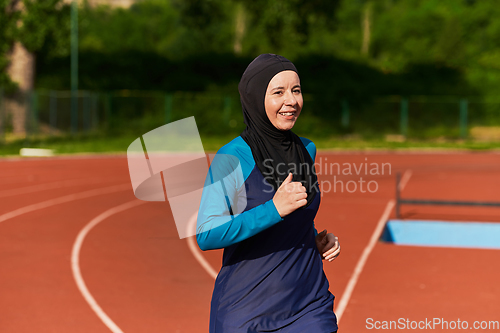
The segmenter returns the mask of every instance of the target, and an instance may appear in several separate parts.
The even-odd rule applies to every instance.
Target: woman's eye
[[[280,95],[284,92],[280,91],[277,91],[273,94]]]
[[[294,93],[299,94],[301,93],[301,90],[300,89],[296,89],[295,91],[294,89]]]

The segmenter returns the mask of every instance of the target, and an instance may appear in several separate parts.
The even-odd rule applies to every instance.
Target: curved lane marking
[[[0,223],[12,218],[31,212],[41,209],[50,207],[56,205],[90,197],[112,193],[131,189],[131,185],[128,183],[125,184],[102,188],[81,192],[60,197],[44,201],[39,203],[28,205],[7,213],[0,215]]]
[[[60,181],[29,186],[18,188],[0,191],[0,198],[18,195],[32,193],[46,190],[57,189],[67,187],[82,185],[86,185],[105,182],[104,180],[99,178],[95,179],[76,179]]]
[[[187,237],[188,246],[191,252],[195,258],[208,274],[210,276],[215,280],[218,274],[216,270],[212,267],[204,257],[195,242],[195,236],[190,236],[192,237]],[[190,219],[187,225],[188,230],[188,234],[196,234],[196,223],[198,212],[197,210]]]
[[[82,244],[86,236],[92,228],[107,218],[115,214],[140,205],[147,202],[136,199],[107,210],[90,221],[78,234],[72,249],[71,258],[71,265],[73,276],[79,290],[84,298],[91,308],[107,327],[114,333],[123,333],[123,332],[102,309],[98,304],[89,291],[83,279],[79,265],[79,257]]]
[[[91,190],[47,200],[42,202],[22,207],[13,211],[0,215],[0,222],[3,222],[9,219],[31,212],[60,204],[91,197],[101,195],[127,190],[130,190],[130,183]],[[74,262],[75,262],[74,258],[72,257],[72,263],[73,273],[75,274]],[[144,202],[133,200],[134,206]],[[112,331],[115,333],[123,333],[118,327],[118,330]],[[78,256],[75,263],[78,264]],[[75,245],[73,248],[73,253],[75,250]],[[77,285],[83,281],[79,282],[77,281]],[[124,209],[130,208],[128,206]],[[78,272],[79,274],[79,269],[77,266]],[[81,247],[81,241],[79,245]],[[79,248],[77,248],[78,252]],[[78,236],[77,241],[78,243]]]

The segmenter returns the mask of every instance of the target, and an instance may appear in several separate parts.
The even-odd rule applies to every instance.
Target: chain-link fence
[[[357,103],[349,107],[344,106],[352,103],[347,100],[342,100],[341,111],[341,116],[337,118],[341,126],[349,128],[352,133],[358,133],[364,136],[373,137],[381,136],[404,139],[408,138],[417,139],[487,139],[500,141],[500,100],[488,98],[445,96],[381,96],[372,98],[368,103],[361,104]]]
[[[15,135],[15,112],[25,112],[23,131],[27,137],[46,137],[62,135],[102,135],[141,134],[167,123],[194,115],[201,134],[220,135],[241,133],[244,127],[238,94],[223,94],[219,92],[177,92],[173,93],[127,90],[107,92],[80,91],[74,95],[69,91],[55,91],[37,90],[25,94],[24,104],[13,109],[8,97],[0,89],[0,137],[2,141],[10,135]],[[326,136],[351,134],[366,137],[383,137],[396,140],[410,138],[419,139],[442,138],[459,139],[476,138],[500,140],[500,100],[475,97],[435,96],[370,96],[365,100],[344,98],[330,101],[326,106],[318,96],[305,94],[304,99],[304,109],[294,130],[302,135]],[[73,97],[77,107],[71,107]]]

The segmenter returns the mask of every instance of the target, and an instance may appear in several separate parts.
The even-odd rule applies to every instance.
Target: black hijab
[[[291,171],[293,175],[293,181],[302,182],[307,191],[307,206],[311,203],[318,191],[317,180],[312,159],[299,137],[290,130],[282,131],[276,128],[269,119],[266,113],[264,100],[268,85],[272,78],[280,72],[288,70],[297,71],[293,63],[281,56],[272,54],[262,54],[252,61],[243,74],[238,87],[242,105],[244,121],[247,127],[240,135],[250,147],[257,166],[269,184],[275,189],[276,191]]]

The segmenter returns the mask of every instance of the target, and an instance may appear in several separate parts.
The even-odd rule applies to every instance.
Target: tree
[[[45,47],[51,48],[54,54],[67,52],[69,35],[69,23],[68,6],[63,4],[60,0],[45,0],[41,1],[31,0],[0,0],[0,9],[4,14],[0,20],[0,35],[5,38],[0,43],[0,84],[4,86],[8,94],[4,104],[12,116],[14,134],[24,135],[27,111],[29,106],[29,96],[34,86],[35,60],[35,52]]]
[[[0,13],[4,13],[0,17],[0,87],[3,87],[7,91],[11,92],[17,87],[12,81],[7,73],[7,69],[9,64],[8,54],[14,42],[14,30],[19,16],[18,13],[13,10],[12,6],[13,4],[11,0],[0,0]]]

